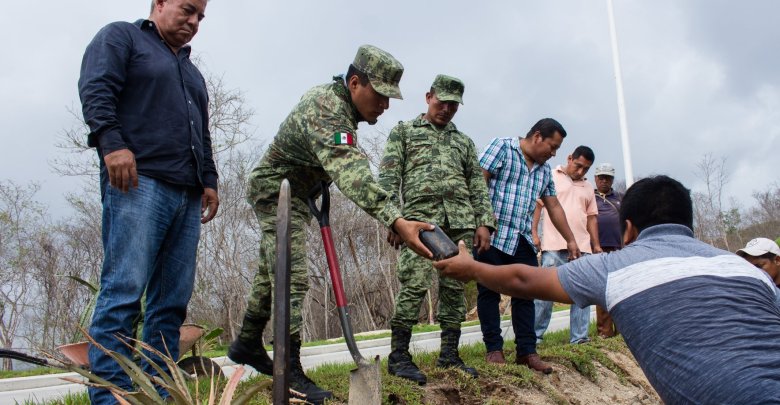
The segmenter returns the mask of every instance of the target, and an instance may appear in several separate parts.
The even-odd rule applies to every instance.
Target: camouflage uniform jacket
[[[403,214],[405,218],[431,222],[454,229],[475,229],[480,226],[488,226],[492,231],[495,227],[495,219],[492,212],[487,187],[478,162],[474,143],[469,137],[459,131],[451,121],[443,130],[438,130],[421,115],[413,120],[400,123],[390,131],[381,165],[379,180],[383,189],[393,192],[395,200],[400,189],[403,202]]]
[[[320,181],[335,182],[341,192],[369,214],[387,226],[391,226],[396,219],[401,217],[399,206],[391,201],[390,194],[381,188],[374,178],[367,159],[353,141],[348,144],[339,144],[333,136],[340,133],[348,133],[355,139],[359,113],[352,103],[350,95],[342,77],[336,76],[331,83],[314,87],[304,94],[300,101],[281,124],[277,134],[259,163],[249,175],[249,193],[248,200],[258,214],[275,212],[281,182],[285,177],[290,181],[293,200],[293,209],[308,213],[305,203],[309,192]]]

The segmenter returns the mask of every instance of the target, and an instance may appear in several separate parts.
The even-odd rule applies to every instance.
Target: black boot
[[[427,378],[419,369],[416,364],[412,362],[412,358],[409,352],[409,345],[411,338],[411,329],[396,327],[391,327],[392,334],[391,337],[391,347],[392,351],[388,359],[388,370],[390,374],[416,382],[420,385],[425,385],[427,382]]]
[[[304,373],[300,360],[301,338],[298,334],[290,336],[290,386],[291,390],[297,391],[300,395],[291,392],[291,397],[293,397],[304,400],[308,403],[318,405],[323,403],[325,399],[331,399],[333,396],[332,392],[323,389],[319,387],[310,379]]]
[[[460,329],[443,329],[441,333],[441,350],[440,355],[437,361],[437,366],[444,368],[456,368],[461,370],[475,378],[478,378],[478,373],[475,368],[467,366],[459,356],[458,347],[461,331]]]
[[[237,339],[231,343],[227,355],[229,359],[238,364],[245,364],[250,366],[260,373],[265,374],[269,376],[273,374],[273,362],[266,351],[263,345],[262,336],[263,331],[269,319],[267,318],[252,318],[245,315],[241,331]]]

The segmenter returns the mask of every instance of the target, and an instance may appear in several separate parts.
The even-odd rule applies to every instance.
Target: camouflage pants
[[[401,284],[401,288],[396,300],[395,312],[391,322],[392,327],[410,328],[417,323],[421,305],[427,291],[431,287],[432,279],[437,272],[430,260],[421,257],[406,247],[403,247],[398,262],[398,277]],[[451,278],[439,276],[439,301],[437,311],[437,319],[442,328],[460,329],[460,325],[465,319],[464,283]],[[471,253],[474,230],[451,230],[443,228],[445,232],[453,241],[464,240],[470,253]]]
[[[254,206],[261,230],[260,253],[258,269],[252,284],[248,300],[246,313],[240,336],[243,340],[256,341],[262,336],[263,326],[259,324],[259,319],[271,319],[273,312],[272,307],[273,287],[276,253],[276,204],[258,204]],[[304,202],[293,197],[291,215],[291,259],[290,294],[290,334],[294,335],[300,332],[302,324],[302,317],[301,313],[303,300],[309,287],[306,259],[306,234],[304,229],[311,219],[308,209]]]

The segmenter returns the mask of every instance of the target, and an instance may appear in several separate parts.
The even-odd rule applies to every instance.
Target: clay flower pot
[[[74,364],[80,366],[84,367],[88,367],[89,363],[88,356],[88,349],[89,343],[85,341],[86,342],[80,342],[58,346],[57,349],[68,359]]]

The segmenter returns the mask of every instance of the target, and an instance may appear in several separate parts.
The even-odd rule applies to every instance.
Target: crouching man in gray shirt
[[[778,290],[768,275],[737,256],[696,240],[692,231],[692,206],[689,189],[665,175],[638,180],[625,194],[620,211],[626,247],[621,251],[587,256],[546,271],[519,264],[496,266],[475,262],[462,245],[458,256],[434,264],[444,275],[464,281],[472,280],[501,293],[524,299],[535,298],[575,304],[581,307],[596,304],[607,309],[648,379],[665,403],[722,404],[780,404],[780,309],[777,304]]]

